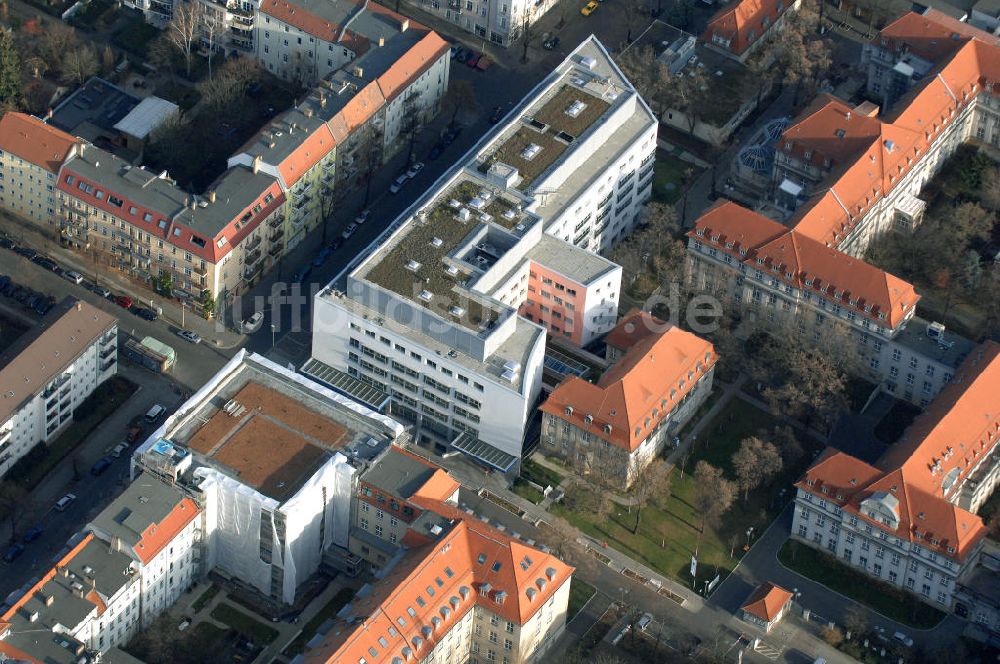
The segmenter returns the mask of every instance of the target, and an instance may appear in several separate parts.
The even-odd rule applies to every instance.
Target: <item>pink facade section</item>
[[[585,315],[586,287],[554,271],[550,270],[534,261],[530,261],[527,298],[519,311],[520,315],[546,327],[550,335],[569,341],[576,345],[582,345],[585,334]]]

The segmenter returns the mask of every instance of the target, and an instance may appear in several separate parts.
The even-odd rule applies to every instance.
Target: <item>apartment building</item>
[[[437,518],[414,500],[421,498],[433,499],[457,505],[459,485],[447,472],[419,456],[393,444],[383,451],[359,475],[354,498],[354,511],[351,524],[349,548],[350,552],[366,563],[376,575],[412,544],[406,534],[412,529],[420,530],[424,522]]]
[[[83,531],[70,540],[69,550],[32,586],[28,587],[0,618],[0,655],[16,661],[86,664],[102,661],[130,662],[135,660],[119,649],[182,595],[192,584],[198,572],[199,509],[177,489],[144,476],[129,486]]]
[[[710,18],[702,37],[706,46],[742,63],[773,35],[782,29],[787,11],[799,9],[800,0],[739,0],[722,8]]]
[[[445,473],[424,462],[418,479],[398,474],[406,466],[406,453],[395,449],[367,473],[380,485],[389,482],[403,492],[412,492],[406,504],[422,511],[409,525],[402,539],[407,549],[381,571],[379,579],[344,608],[316,647],[306,650],[304,662],[365,662],[372,664],[387,664],[393,661],[524,664],[547,661],[552,646],[564,630],[572,569],[548,553],[535,549],[467,514],[452,502],[458,484]],[[368,483],[360,484],[359,505],[379,510],[378,496],[385,495]]]
[[[281,603],[294,604],[300,585],[322,566],[328,548],[347,549],[352,500],[357,471],[351,460],[361,452],[399,440],[405,433],[401,424],[366,407],[354,398],[338,393],[262,357],[241,351],[140,446],[133,456],[133,472],[140,470],[179,488],[205,513],[201,526],[203,568],[229,578]]]
[[[138,572],[140,602],[135,616],[126,611],[126,620],[136,627],[122,626],[119,642],[124,643],[137,631],[149,625],[155,617],[174,604],[201,576],[200,566],[202,554],[202,523],[204,515],[195,503],[176,488],[148,475],[140,475],[86,527],[88,531],[117,550],[128,554]]]
[[[447,21],[452,25],[491,43],[506,47],[517,44],[526,26],[532,25],[557,3],[553,0],[507,0],[500,2],[490,2],[486,0],[411,0],[412,4],[422,10]]]
[[[174,8],[178,0],[123,0],[123,6],[134,9],[142,13],[146,22],[161,29],[165,29],[173,18]]]
[[[861,260],[838,251],[732,202],[721,202],[706,212],[689,232],[689,277],[694,287],[723,299],[765,327],[794,330],[820,341],[832,325],[857,345],[849,351],[857,356],[870,378],[892,395],[925,407],[950,379],[974,346],[970,341],[915,316],[919,296],[912,285]]]
[[[1000,46],[1000,38],[975,26],[930,7],[921,11],[911,11],[901,16],[881,30],[877,38],[863,45],[861,65],[867,73],[866,90],[869,97],[877,101],[888,111],[910,90],[920,84],[937,65],[952,57],[967,41],[974,40],[990,46]]]
[[[168,273],[175,289],[199,301],[205,291],[217,300],[247,290],[284,251],[279,229],[285,196],[275,178],[258,167],[236,166],[225,171],[202,196],[190,195],[165,173],[155,173],[141,166],[135,167],[115,155],[91,145],[81,144],[61,171],[58,184],[62,232],[96,253],[102,263],[145,281]]]
[[[73,412],[97,387],[117,372],[117,319],[85,302],[68,296],[39,322],[0,354],[0,477],[4,474],[22,457],[37,445],[52,441],[71,421]]]
[[[838,451],[827,450],[798,483],[792,535],[818,548],[824,547],[840,559],[870,575],[919,595],[926,601],[950,611],[955,597],[956,580],[974,566],[986,531],[981,519],[974,514],[995,488],[999,465],[994,455],[1000,424],[994,405],[1000,373],[1000,345],[988,341],[971,353],[933,404],[873,466]]]
[[[256,52],[255,44],[256,28],[260,5],[260,0],[197,0],[199,4],[199,32],[201,46],[207,50],[219,52],[227,56],[254,56]],[[128,2],[151,2],[154,0],[124,0]]]
[[[56,217],[57,203],[56,187],[59,169],[69,157],[78,140],[72,136],[29,115],[9,110],[0,117],[0,207],[8,211],[30,220],[38,226],[51,228]]]
[[[652,462],[711,392],[716,357],[711,343],[645,313],[637,311],[625,317],[608,335],[610,367],[594,384],[574,375],[560,383],[540,408],[543,414],[540,448],[544,453],[562,458],[581,475],[599,474],[600,482],[626,491],[644,469]]]
[[[370,384],[391,399],[393,414],[417,426],[416,440],[443,450],[452,446],[506,473],[519,459],[524,429],[539,393],[546,332],[583,343],[609,330],[615,322],[621,275],[620,267],[597,255],[631,232],[651,191],[656,124],[651,112],[596,39],[587,39],[518,106],[511,121],[490,133],[386,231],[376,248],[362,256],[316,297],[312,359]]]

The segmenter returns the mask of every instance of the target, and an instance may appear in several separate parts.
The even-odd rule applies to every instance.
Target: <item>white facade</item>
[[[480,38],[502,46],[510,46],[516,43],[522,34],[525,24],[532,25],[543,15],[556,4],[554,0],[503,0],[499,2],[490,2],[486,0],[410,0],[414,6],[446,20],[452,24]]]
[[[54,439],[72,420],[73,411],[93,392],[96,387],[115,374],[117,370],[117,324],[112,324],[111,328],[97,337],[67,366],[57,375],[50,379],[6,418],[0,425],[0,476],[7,472],[17,461],[37,445]],[[36,344],[45,342],[43,336]],[[37,352],[29,349],[25,352]]]
[[[57,202],[55,190],[58,175],[8,151],[0,151],[0,173],[3,177],[3,182],[0,188],[0,207],[30,219],[38,225],[47,227],[56,216]]]
[[[355,59],[359,55],[346,45],[337,42],[335,38],[326,40],[277,18],[261,12],[256,18],[254,44],[256,56],[262,66],[282,79],[307,84],[315,83]]]
[[[860,569],[868,575],[918,595],[928,602],[946,610],[951,608],[957,579],[976,557],[970,553],[962,563],[899,537],[891,527],[882,528],[839,507],[831,500],[813,494],[799,487],[796,494],[791,536],[817,548],[822,548],[845,564]],[[893,511],[879,504],[876,494],[861,502],[861,509],[893,522]]]

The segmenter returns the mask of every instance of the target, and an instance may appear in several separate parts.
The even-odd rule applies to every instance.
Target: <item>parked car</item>
[[[144,432],[143,426],[138,425],[134,425],[127,430],[126,437],[126,441],[130,444],[134,444],[137,442]]]
[[[432,161],[438,159],[441,155],[445,147],[438,143],[433,146],[428,155],[428,159]]]
[[[134,310],[135,315],[139,316],[139,317],[151,322],[157,320],[158,316],[157,312],[152,309],[143,307],[139,307]]]
[[[543,42],[543,48],[547,50],[555,50],[560,44],[560,37],[551,37]]]
[[[899,631],[894,633],[893,638],[908,647],[912,647],[914,643],[913,639],[904,633]]]
[[[83,276],[77,272],[70,270],[62,273],[62,276],[66,279],[78,285],[83,282]]]
[[[334,238],[328,246],[333,251],[338,250],[343,244],[343,238]]]
[[[407,170],[406,174],[408,178],[413,178],[424,168],[424,164],[421,162],[416,162]]]
[[[597,0],[591,0],[580,10],[581,14],[585,16],[590,16],[599,6]]]
[[[490,57],[484,54],[477,60],[476,68],[481,71],[487,71],[492,64],[492,61]]]
[[[112,457],[116,458],[120,458],[121,456],[129,447],[127,443],[122,442],[116,445],[113,449],[111,453]]]
[[[370,209],[364,209],[358,214],[354,220],[354,223],[361,225],[370,218],[371,214]]]
[[[151,425],[156,423],[166,412],[166,408],[159,404],[154,404],[147,412],[144,416],[144,419],[146,423]]]
[[[37,300],[32,308],[38,315],[43,316],[54,306],[54,298],[42,296]]]
[[[119,295],[115,301],[118,305],[126,309],[131,309],[134,303],[131,297],[124,295]]]
[[[342,233],[342,238],[346,240],[350,238],[357,229],[357,225],[352,222],[345,229]]]
[[[108,470],[113,463],[111,459],[107,457],[101,457],[92,467],[90,472],[94,476],[99,476]]]
[[[495,124],[499,123],[503,115],[502,106],[496,106],[493,111],[489,119],[490,124]]]
[[[636,627],[641,631],[645,631],[652,622],[653,618],[652,614],[647,612],[642,615],[636,623]]]
[[[265,315],[261,312],[256,312],[241,323],[242,332],[250,334],[255,333],[261,328],[263,321]]]
[[[34,263],[50,271],[59,272],[60,269],[57,263],[51,259],[43,255],[37,255],[31,259]]]
[[[457,45],[452,45],[450,49],[450,56],[453,60],[457,58],[462,49]]]
[[[389,191],[394,194],[398,193],[406,183],[409,178],[405,173],[396,178],[390,187]]]
[[[462,63],[466,62],[473,54],[471,50],[464,48],[460,50],[455,59],[457,62]]]
[[[314,267],[321,267],[326,261],[330,256],[333,252],[327,247],[323,247],[311,262]]]
[[[311,266],[307,266],[296,271],[293,276],[293,282],[298,283],[304,283],[308,279],[311,274]]]
[[[0,247],[5,249],[12,250],[16,248],[16,244],[8,238],[4,237],[0,239]]]
[[[26,548],[20,543],[14,543],[8,548],[4,554],[3,559],[6,563],[11,563],[23,554]]]
[[[57,511],[65,511],[76,499],[75,494],[69,493],[58,500],[54,506]]]
[[[40,526],[36,525],[27,530],[22,537],[22,541],[26,544],[30,543],[36,540],[43,534],[43,530]]]
[[[197,344],[201,343],[202,339],[197,333],[187,330],[177,330],[177,335],[183,339],[193,344]]]
[[[13,250],[18,254],[30,260],[34,258],[37,254],[37,252],[27,247],[17,247]]]
[[[477,66],[479,59],[483,55],[477,52],[473,52],[472,54],[465,62],[466,65],[471,68],[475,68]]]
[[[100,286],[96,284],[88,284],[87,288],[91,291],[100,296],[106,298],[110,298],[112,294],[110,290],[104,287]]]

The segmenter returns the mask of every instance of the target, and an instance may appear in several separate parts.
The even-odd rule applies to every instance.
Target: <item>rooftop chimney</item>
[[[400,32],[405,32],[409,27],[409,19],[405,18],[401,21],[400,28]]]
[[[385,38],[380,36],[378,40],[378,45],[379,47],[383,47],[385,44]]]
[[[217,195],[215,190],[210,190],[208,193],[208,201],[211,203],[215,203]]]
[[[320,90],[319,91],[319,104],[321,108],[325,108],[327,102],[325,93],[322,89]]]
[[[259,172],[261,161],[261,155],[257,155],[253,157],[252,166],[252,171],[255,175]]]

